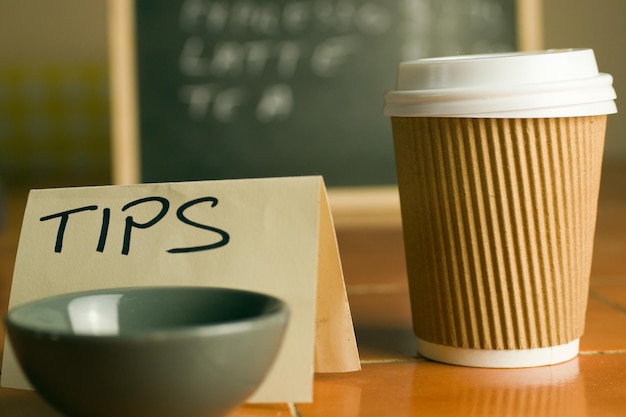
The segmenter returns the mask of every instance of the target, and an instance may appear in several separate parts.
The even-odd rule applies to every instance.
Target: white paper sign
[[[339,372],[359,370],[360,366],[338,253],[337,244],[322,177],[288,177],[284,178],[215,181],[31,190],[26,208],[18,250],[9,307],[56,294],[102,288],[159,285],[195,285],[240,288],[268,293],[286,300],[291,308],[290,323],[277,361],[263,384],[249,401],[254,402],[308,402],[312,400],[313,371]],[[6,343],[1,377],[2,387],[30,388],[17,364],[10,344]]]

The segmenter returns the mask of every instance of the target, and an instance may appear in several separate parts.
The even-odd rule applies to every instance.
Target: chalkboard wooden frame
[[[141,183],[139,119],[138,111],[139,107],[137,69],[137,60],[135,22],[135,0],[108,0],[108,31],[110,68],[112,175],[114,184]],[[356,187],[329,187],[329,198],[337,227],[386,226],[400,226],[399,201],[396,186],[365,185]],[[542,0],[516,0],[516,22],[517,48],[522,51],[537,50],[543,48],[542,7]]]

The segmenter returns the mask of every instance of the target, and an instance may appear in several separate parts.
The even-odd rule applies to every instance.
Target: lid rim
[[[482,111],[464,112],[445,112],[433,110],[429,111],[415,111],[413,107],[403,106],[404,111],[394,112],[384,111],[384,116],[403,118],[428,117],[443,118],[447,117],[468,118],[550,118],[573,117],[607,115],[617,113],[617,109],[613,100],[607,100],[590,103],[586,103],[571,105],[517,109],[509,109],[495,108]]]
[[[613,78],[610,74],[600,72],[597,76],[578,79],[576,80],[565,80],[560,82],[556,82],[517,84],[506,86],[476,86],[432,89],[412,90],[390,90],[385,93],[385,98],[402,97],[410,97],[414,99],[433,97],[439,97],[448,99],[455,96],[462,97],[485,96],[499,96],[524,93],[526,95],[533,93],[568,90],[573,92],[579,90],[590,88],[608,87],[614,94],[614,90],[612,86]]]

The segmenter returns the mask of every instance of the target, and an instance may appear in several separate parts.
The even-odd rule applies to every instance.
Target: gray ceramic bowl
[[[202,287],[152,287],[103,290],[70,294],[44,299],[13,308],[6,316],[7,331],[19,363],[31,383],[44,398],[56,408],[70,416],[136,417],[140,416],[163,417],[223,416],[249,397],[261,383],[277,355],[288,320],[288,308],[283,301],[263,294],[237,290]]]

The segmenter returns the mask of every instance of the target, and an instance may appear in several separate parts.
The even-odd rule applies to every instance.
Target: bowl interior
[[[11,325],[35,331],[64,335],[114,336],[139,335],[167,332],[179,332],[199,329],[217,329],[222,325],[240,322],[250,323],[279,312],[286,307],[283,302],[268,295],[246,291],[221,288],[199,287],[157,287],[155,288],[134,288],[93,291],[57,296],[29,303],[12,309],[7,316],[7,322]]]

